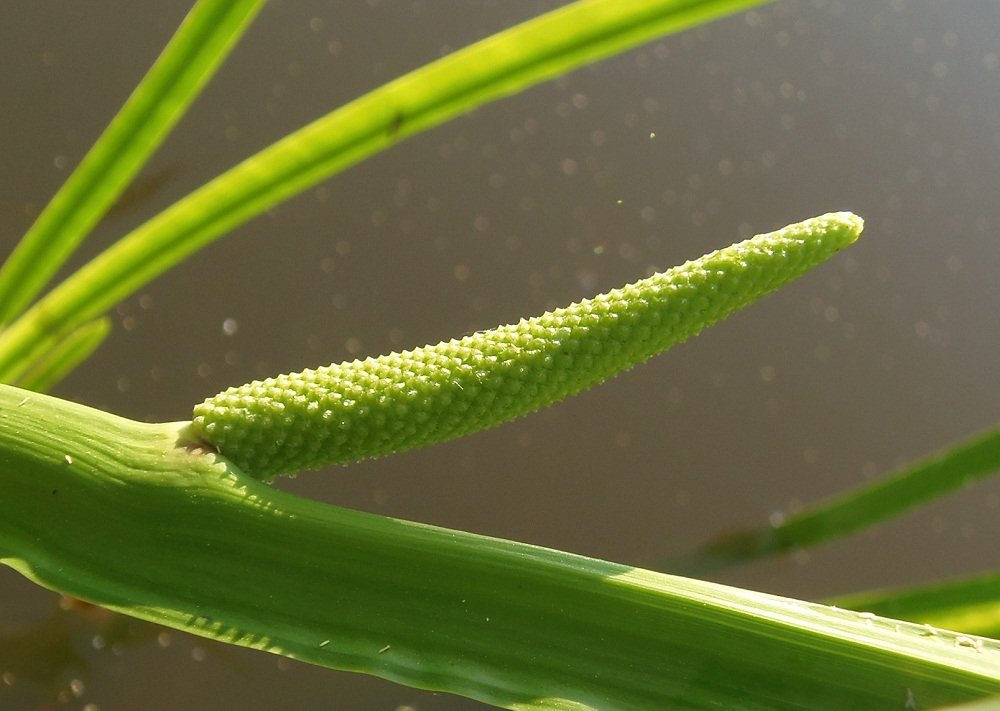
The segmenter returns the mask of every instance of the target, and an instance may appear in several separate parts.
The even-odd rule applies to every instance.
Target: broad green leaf
[[[189,423],[143,424],[46,396],[0,385],[0,529],[0,559],[42,585],[138,617],[217,639],[326,666],[374,674],[413,686],[448,691],[512,709],[832,709],[902,708],[911,697],[920,709],[1000,694],[1000,643],[944,632],[929,635],[922,626],[641,570],[551,550],[352,511],[307,500],[270,488],[188,439]]]

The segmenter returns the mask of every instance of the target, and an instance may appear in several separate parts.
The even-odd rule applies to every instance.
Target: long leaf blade
[[[552,77],[671,32],[675,32],[765,1],[755,0],[582,0],[493,36],[395,80],[294,133],[223,174],[140,227],[73,275],[0,335],[0,380],[10,382],[61,334],[98,315],[192,253],[261,212],[410,135],[439,124],[474,107],[524,89]]]
[[[199,0],[140,84],[0,269],[0,325],[9,322],[31,302],[122,193],[203,88],[263,4],[263,0]]]
[[[39,392],[47,392],[93,353],[105,341],[111,330],[111,320],[106,317],[100,317],[81,326],[71,333],[53,348],[18,380],[17,386]]]
[[[315,664],[370,673],[415,686],[448,691],[513,709],[803,709],[902,708],[910,696],[923,708],[1000,694],[1000,643],[943,632],[930,636],[919,626],[637,569],[561,552],[337,508],[272,489],[186,439],[186,423],[149,425],[7,386],[0,390],[0,503],[0,559],[45,586],[133,615],[219,640],[283,654]]]
[[[663,567],[677,572],[698,573],[790,551],[815,546],[832,539],[848,535],[870,525],[884,521],[967,486],[1000,470],[1000,427],[951,447],[870,483],[813,505],[777,523],[723,534],[711,541],[695,554],[680,559],[664,561]]]

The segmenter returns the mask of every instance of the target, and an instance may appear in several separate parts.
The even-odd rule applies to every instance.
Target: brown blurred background
[[[55,393],[138,419],[185,419],[196,401],[247,379],[437,341],[529,315],[617,286],[758,232],[831,210],[854,210],[868,220],[863,241],[800,281],[682,347],[569,402],[469,439],[283,482],[280,487],[340,505],[643,565],[693,548],[715,535],[852,486],[992,425],[999,419],[1000,265],[1000,6],[990,0],[788,1],[661,41],[561,78],[402,143],[241,228],[118,306],[113,336]],[[491,0],[427,2],[274,0],[120,204],[98,229],[75,265],[214,175],[327,111],[417,66],[562,3]],[[282,709],[447,711],[483,708],[473,702],[289,662],[58,606],[58,597],[0,569],[0,658],[39,663],[0,682],[0,709]],[[0,4],[0,251],[7,253],[125,99],[187,11],[187,0]],[[721,582],[808,599],[868,588],[915,583],[997,567],[999,484],[989,481],[893,522],[815,551],[719,574]]]

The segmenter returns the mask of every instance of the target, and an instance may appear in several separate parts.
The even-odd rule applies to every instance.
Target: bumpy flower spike
[[[194,408],[194,433],[252,476],[267,481],[278,475],[379,456],[453,438],[496,425],[548,405],[606,379],[682,341],[808,271],[857,239],[863,227],[862,219],[850,213],[832,213],[749,239],[627,286],[536,317],[436,345],[269,378],[227,390]]]

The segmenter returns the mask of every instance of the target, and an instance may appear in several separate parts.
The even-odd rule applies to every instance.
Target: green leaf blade
[[[924,634],[923,627],[709,583],[660,574],[536,547],[341,509],[277,491],[249,477],[188,439],[186,423],[144,425],[52,398],[4,386],[0,394],[0,498],[0,559],[43,585],[133,615],[215,639],[282,654],[316,664],[374,674],[413,686],[443,690],[513,709],[789,709],[902,708],[908,693],[924,708],[1000,694],[1000,643],[979,639],[972,648],[953,633]]]
[[[494,36],[408,74],[335,111],[255,155],[193,193],[131,233],[80,270],[0,334],[0,379],[11,383],[56,338],[100,314],[194,252],[272,206],[415,133],[441,123],[487,101],[493,100],[670,32],[676,32],[766,1],[758,0],[586,0],[559,9]]]
[[[111,321],[105,316],[85,324],[74,331],[48,351],[45,357],[37,362],[34,367],[20,378],[17,385],[22,388],[39,392],[46,392],[63,379],[94,352],[105,341],[111,330]]]
[[[919,506],[961,489],[1000,470],[1000,429],[993,429],[893,472],[865,485],[809,506],[777,523],[724,534],[711,541],[696,553],[681,560],[665,561],[664,567],[680,572],[697,573],[746,562],[758,558],[815,546],[905,513]]]
[[[200,92],[263,4],[263,0],[199,0],[135,91],[54,198],[50,202],[0,270],[0,325],[9,322],[29,304],[115,202]]]

